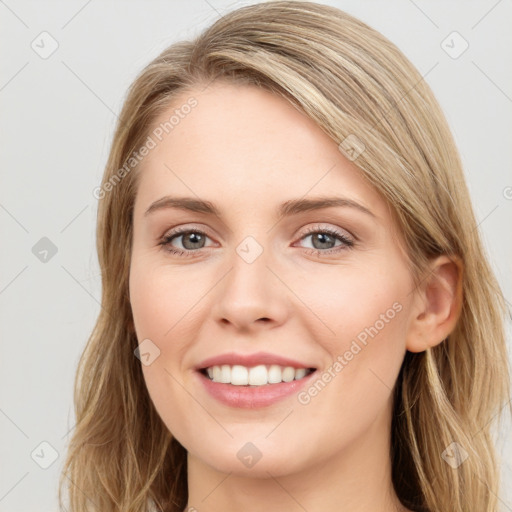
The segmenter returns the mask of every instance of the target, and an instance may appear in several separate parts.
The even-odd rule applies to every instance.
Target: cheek
[[[297,396],[304,422],[310,426],[310,431],[320,431],[335,444],[349,443],[378,418],[382,418],[383,411],[390,406],[392,393],[405,353],[406,306],[404,302],[403,286],[398,285],[399,280],[374,273],[358,273],[351,269],[342,276],[330,281],[330,292],[309,295],[318,316],[335,334],[324,328],[320,329],[318,318],[308,325],[309,332],[318,346],[328,355],[326,368]],[[323,418],[322,426],[310,418]],[[326,457],[330,447],[321,447],[326,449]]]
[[[363,269],[352,267],[348,268],[336,268],[327,275],[314,276],[305,274],[297,280],[294,289],[313,313],[318,324],[322,323],[325,328],[320,331],[317,324],[316,331],[324,333],[326,339],[332,339],[334,343],[358,338],[361,342],[374,337],[379,333],[394,331],[401,325],[404,318],[404,299],[406,295],[407,284],[404,273],[380,272],[368,267]],[[320,283],[327,283],[323,287]]]
[[[198,326],[204,324],[204,313],[201,302],[213,285],[204,276],[191,278],[191,274],[177,268],[166,267],[143,258],[133,258],[130,273],[130,299],[137,338],[140,343],[148,339],[157,347],[153,349],[158,355],[150,365],[142,365],[143,375],[150,395],[157,409],[169,427],[174,420],[172,416],[167,417],[169,404],[185,408],[190,407],[193,402],[179,383],[183,383],[183,371],[188,371],[190,346],[197,337]]]
[[[350,386],[354,398],[369,394],[383,385],[392,388],[401,365],[405,352],[407,317],[407,303],[405,302],[407,286],[407,275],[403,272],[381,272],[351,267],[350,269],[340,269],[326,280],[330,286],[322,288],[310,286],[315,280],[311,278],[299,281],[305,284],[297,291],[315,314],[308,328],[315,338],[316,343],[321,346],[335,366],[331,367],[331,374],[341,378],[331,379],[337,382],[333,387],[340,389]]]
[[[143,375],[148,392],[160,416],[168,428],[180,440],[191,426],[187,423],[189,416],[185,414],[176,414],[175,411],[187,411],[194,407],[194,402],[179,383],[183,383],[183,376],[180,369],[191,338],[185,331],[198,322],[194,319],[195,310],[192,306],[198,301],[198,295],[202,293],[185,277],[183,272],[174,271],[154,265],[143,258],[133,258],[130,273],[130,299],[137,338],[140,343],[148,338],[157,348],[152,351],[158,355],[148,364],[142,364]]]
[[[150,264],[145,265],[143,261],[133,261],[130,276],[130,299],[136,331],[139,340],[146,338],[152,339],[163,348],[164,341],[176,337],[176,333],[180,332],[179,340],[183,338],[181,331],[194,322],[194,315],[198,308],[193,306],[207,293],[208,287],[203,279],[190,279],[190,275],[175,268],[167,268]]]

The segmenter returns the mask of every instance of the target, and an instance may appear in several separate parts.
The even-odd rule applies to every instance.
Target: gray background
[[[192,37],[228,10],[253,2],[229,2],[222,0],[164,1],[30,1],[0,0],[0,59],[1,151],[0,223],[2,236],[0,259],[0,316],[1,341],[0,364],[0,512],[57,511],[56,488],[70,432],[73,427],[72,388],[76,365],[98,313],[101,286],[95,248],[96,201],[91,192],[100,182],[116,119],[129,84],[142,67],[173,41]],[[510,0],[435,0],[341,1],[325,1],[361,18],[393,41],[412,60],[434,91],[445,112],[461,152],[482,235],[492,263],[508,301],[512,304],[512,221],[512,175],[511,171],[512,99],[512,4]],[[509,420],[502,426],[497,444],[503,457],[502,510],[512,511],[512,454],[511,429]],[[455,59],[465,43],[451,32],[456,31],[470,44],[467,50]],[[50,56],[52,45],[59,45]]]

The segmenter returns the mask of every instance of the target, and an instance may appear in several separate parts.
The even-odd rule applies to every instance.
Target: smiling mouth
[[[229,384],[236,386],[254,387],[278,384],[289,382],[296,380],[300,380],[308,376],[316,370],[316,368],[295,368],[290,366],[270,365],[260,365],[249,367],[238,365],[229,365],[217,365],[200,369],[199,372],[211,381],[216,383]]]

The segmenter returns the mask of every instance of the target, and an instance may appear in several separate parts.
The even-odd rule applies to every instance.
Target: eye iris
[[[192,232],[193,233],[188,233],[184,235],[182,235],[183,243],[182,241],[183,245],[186,249],[195,249],[200,248],[203,246],[198,247],[194,244],[201,244],[202,241],[204,245],[204,238],[201,234]],[[187,241],[191,241],[192,246],[187,246]]]
[[[332,236],[326,233],[315,233],[312,238],[313,242],[313,246],[318,249],[328,249],[333,247],[325,247],[323,246],[317,247],[314,243],[318,241],[321,245],[323,244],[327,244],[328,245],[334,242],[334,240]]]

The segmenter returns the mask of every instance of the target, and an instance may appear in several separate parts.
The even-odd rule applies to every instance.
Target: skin
[[[432,263],[430,278],[415,290],[395,221],[384,199],[362,177],[358,168],[339,151],[337,145],[313,122],[284,99],[255,87],[214,82],[206,89],[199,87],[179,95],[157,124],[193,96],[199,103],[145,158],[134,208],[134,228],[130,278],[130,297],[138,342],[148,338],[160,349],[160,355],[150,365],[142,367],[149,394],[166,426],[188,451],[189,509],[203,512],[258,511],[403,511],[393,490],[389,457],[392,393],[406,350],[419,352],[442,341],[454,327],[459,311],[457,266],[443,255]],[[350,348],[352,341],[398,302],[400,309],[306,406],[294,395],[270,406],[253,410],[233,408],[216,401],[204,390],[193,368],[204,359],[226,352],[250,353],[265,351],[312,363],[320,375]],[[350,207],[331,207],[278,219],[275,209],[286,200],[326,195],[347,197],[370,209],[374,217]],[[214,202],[222,214],[218,216],[170,208],[143,215],[151,204],[165,195],[194,197]],[[189,258],[170,253],[158,242],[176,226],[204,231],[203,245],[189,236],[176,236],[169,246],[193,253]],[[249,235],[263,248],[263,253],[249,265],[235,249]],[[309,231],[332,228],[355,242],[350,249],[334,237],[316,245]],[[263,454],[251,469],[241,463],[236,453],[249,441]],[[332,247],[337,253],[325,254]]]

